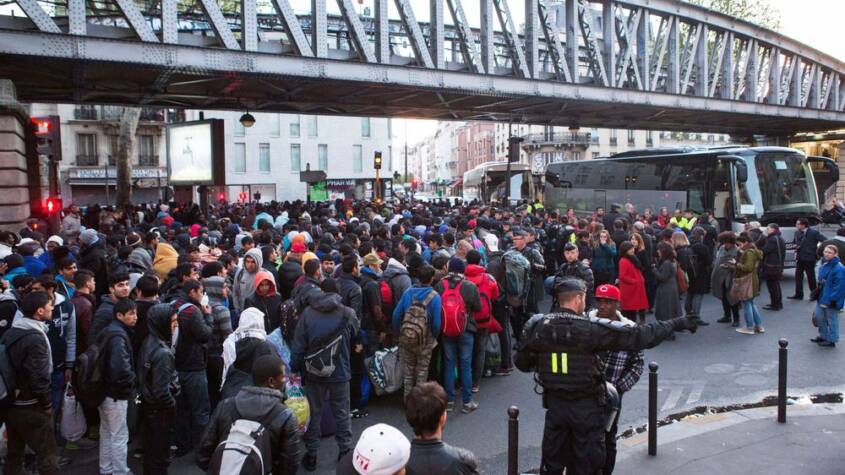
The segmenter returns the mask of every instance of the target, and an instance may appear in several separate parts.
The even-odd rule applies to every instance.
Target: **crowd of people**
[[[0,232],[0,377],[11,390],[0,405],[8,436],[7,473],[19,473],[26,445],[36,454],[39,473],[54,475],[74,451],[98,445],[100,474],[128,474],[130,436],[146,474],[166,473],[171,459],[193,453],[200,469],[226,474],[255,462],[246,446],[271,451],[272,472],[284,474],[315,470],[322,434],[333,433],[338,447],[338,472],[371,474],[476,473],[479,464],[471,453],[445,444],[441,434],[450,412],[474,413],[484,377],[510,376],[531,316],[561,308],[574,279],[584,295],[583,311],[633,327],[687,317],[697,326],[709,324],[700,310],[707,293],[722,301],[722,322],[749,336],[766,332],[756,301],[762,280],[769,287],[769,311],[783,308],[780,285],[787,247],[776,224],[749,223],[742,234],[723,229],[706,213],[696,216],[689,210],[638,210],[630,203],[587,215],[545,209],[538,201],[511,211],[474,203],[451,205],[447,202],[382,204],[340,199],[324,203],[215,204],[204,213],[197,205],[160,204],[125,209],[69,206],[55,235],[33,222],[19,232]],[[803,298],[803,275],[807,274],[820,346],[834,347],[839,338],[838,319],[845,300],[845,270],[838,258],[845,249],[845,229],[829,241],[800,219],[794,241],[798,260],[795,299]],[[350,419],[367,417],[370,399],[401,392],[413,442],[392,426],[373,425],[354,443]],[[605,351],[605,378],[622,395],[636,383],[643,369],[639,351]],[[80,403],[88,430],[73,441],[60,430],[69,393]],[[609,449],[604,473],[611,473],[614,459]],[[675,339],[670,324],[658,338]],[[615,422],[606,443],[615,447]],[[551,307],[540,306],[551,295]],[[816,260],[823,259],[816,278]]]

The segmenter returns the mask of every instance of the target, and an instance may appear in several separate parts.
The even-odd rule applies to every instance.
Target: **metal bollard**
[[[519,414],[519,410],[517,406],[510,406],[507,411],[508,417],[508,475],[518,475],[518,438],[519,422],[518,418]]]
[[[657,446],[657,404],[658,382],[658,375],[657,373],[659,365],[654,361],[649,364],[649,378],[648,421],[648,454],[651,456],[656,456]]]
[[[786,420],[787,379],[788,349],[788,339],[780,339],[778,343],[779,345],[779,363],[778,386],[778,393],[777,400],[778,410],[777,421],[784,424]]]

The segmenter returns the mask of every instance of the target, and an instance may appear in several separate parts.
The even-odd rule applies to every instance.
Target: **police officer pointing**
[[[541,475],[560,475],[565,467],[568,475],[586,475],[601,474],[605,461],[604,435],[609,417],[613,416],[608,398],[604,374],[604,364],[597,353],[608,350],[640,350],[653,347],[677,331],[697,329],[695,321],[685,318],[680,318],[632,327],[606,319],[584,316],[586,288],[582,280],[570,277],[557,277],[554,288],[559,306],[551,314],[534,316],[526,323],[522,338],[517,348],[516,367],[524,372],[535,371],[535,380],[543,387],[543,407],[547,410],[543,437]]]

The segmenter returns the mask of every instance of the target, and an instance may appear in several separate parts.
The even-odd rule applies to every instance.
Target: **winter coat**
[[[284,405],[285,397],[283,392],[269,388],[250,386],[242,389],[235,397],[224,400],[217,407],[212,415],[208,426],[197,450],[197,464],[202,470],[207,471],[214,451],[228,436],[230,428],[237,419],[244,419],[260,422],[270,431],[272,452],[273,473],[277,475],[291,475],[297,473],[303,453],[303,446],[295,414]]]
[[[156,246],[155,257],[153,263],[153,268],[158,275],[161,281],[165,281],[168,277],[170,271],[176,268],[178,264],[178,253],[173,246],[168,243],[161,242]]]
[[[761,265],[764,278],[780,278],[783,272],[786,252],[786,245],[780,233],[778,232],[767,236],[763,241],[761,250],[763,254],[763,261]],[[843,250],[845,250],[845,240],[838,241],[843,244]],[[823,249],[824,245],[820,248]]]
[[[50,342],[54,370],[73,368],[77,353],[77,347],[76,314],[74,305],[68,298],[60,293],[54,293],[54,308],[51,320],[47,322],[48,328],[47,334]]]
[[[177,310],[187,303],[190,303],[177,314],[179,336],[176,344],[175,359],[177,371],[203,371],[207,368],[208,347],[211,337],[213,324],[211,315],[204,314],[196,302],[180,298],[173,304]]]
[[[825,241],[819,246],[818,251],[818,255],[820,259],[823,255],[824,248],[829,245],[833,245],[837,248],[838,252],[837,256],[845,257],[845,237],[839,236],[834,236],[833,238]],[[765,249],[764,252],[765,255]]]
[[[6,346],[7,354],[15,375],[15,381],[18,391],[15,401],[15,406],[31,405],[36,404],[42,408],[51,408],[51,381],[52,369],[49,345],[43,331],[19,328],[14,325],[3,334],[3,342]],[[40,322],[22,316],[18,318],[29,320],[24,323],[28,326],[39,326]]]
[[[360,281],[362,296],[361,328],[365,330],[372,330],[378,332],[386,332],[388,328],[386,320],[390,316],[384,316],[382,308],[382,299],[379,279],[381,278],[368,268],[361,268]]]
[[[404,293],[395,307],[392,316],[392,324],[394,332],[398,334],[400,330],[405,314],[415,300],[421,302],[425,300],[429,293],[435,291],[429,286],[423,286],[419,287],[411,287]],[[432,337],[436,339],[439,337],[441,329],[442,315],[441,299],[439,293],[432,298],[426,309],[428,320]]]
[[[143,247],[135,247],[130,254],[127,261],[135,268],[133,269],[141,272],[153,269],[153,260],[149,251]]]
[[[477,457],[471,452],[461,448],[451,446],[440,440],[426,440],[414,439],[411,444],[411,455],[406,468],[406,475],[426,475],[441,474],[470,475],[479,473],[479,463]]]
[[[108,293],[108,284],[107,255],[102,238],[90,245],[83,247],[80,252],[78,267],[81,269],[86,269],[92,272],[95,278],[95,295],[102,295]]]
[[[668,320],[682,316],[679,301],[679,292],[677,283],[676,268],[676,262],[672,260],[665,260],[659,263],[656,274],[658,284],[655,295],[654,306],[655,318],[658,320]]]
[[[689,280],[689,287],[688,291],[692,294],[704,295],[710,292],[712,257],[710,249],[704,242],[695,242],[690,247],[690,269],[687,273]]]
[[[251,376],[252,372],[252,367],[256,359],[265,355],[278,355],[275,349],[269,341],[253,337],[246,337],[237,341],[235,345],[236,353],[236,359],[228,369],[221,391],[221,399],[223,399],[234,396],[244,387],[253,384]]]
[[[243,308],[255,307],[264,314],[264,327],[267,333],[271,332],[280,326],[281,316],[280,312],[282,301],[281,295],[276,292],[275,284],[271,274],[265,271],[257,272],[254,288],[258,289],[259,285],[264,281],[268,282],[272,285],[272,289],[264,296],[258,295],[257,291],[251,296],[246,299]]]
[[[818,258],[818,247],[826,238],[818,231],[812,228],[806,228],[804,231],[796,230],[794,236],[793,242],[797,245],[796,256],[798,261],[811,262],[815,262]]]
[[[294,257],[293,253],[289,253],[286,259],[279,268],[280,288],[280,292],[284,300],[290,298],[294,288],[295,283],[303,274],[302,264],[299,259],[301,259],[301,255],[297,254]]]
[[[818,272],[818,280],[821,286],[823,282],[823,288],[818,300],[818,305],[823,305],[838,310],[842,310],[845,303],[845,267],[842,265],[839,257],[837,255],[829,261],[824,261]]]
[[[212,337],[209,343],[209,354],[218,356],[222,354],[222,345],[227,336],[232,333],[233,329],[231,318],[231,313],[226,303],[222,298],[222,294],[213,293],[210,287],[205,287],[209,298],[209,306],[211,307],[212,325]],[[210,277],[204,280],[219,278],[221,277]]]
[[[586,288],[586,308],[593,308],[595,305],[595,294],[594,287],[595,287],[593,271],[590,267],[584,265],[580,259],[571,263],[564,261],[556,272],[555,277],[562,277],[564,276],[575,277],[585,282]]]
[[[476,325],[481,329],[489,329],[492,323],[492,319],[493,303],[499,299],[500,293],[497,282],[490,274],[486,273],[485,268],[478,265],[471,264],[467,266],[465,274],[467,280],[476,286],[480,295],[486,295],[489,300],[490,305],[488,309],[490,313],[488,321],[482,324]]]
[[[95,343],[100,334],[110,323],[114,318],[114,306],[116,302],[111,294],[106,294],[101,297],[99,306],[98,306],[89,329],[87,344],[89,346]]]
[[[404,294],[406,290],[412,286],[412,281],[405,266],[397,260],[390,258],[386,267],[382,275],[382,279],[387,283],[393,296],[394,302]]]
[[[619,262],[619,271],[618,275],[619,287],[621,294],[621,310],[644,310],[648,308],[648,301],[646,293],[644,277],[637,264],[633,261],[637,258],[622,257]]]
[[[737,260],[738,254],[737,246],[733,246],[729,249],[721,245],[717,251],[713,267],[711,282],[711,289],[714,297],[721,299],[725,297],[723,289],[729,290],[732,285],[735,265],[728,262],[732,260]]]
[[[751,247],[742,251],[737,262],[735,276],[737,278],[752,274],[753,288],[753,294],[755,298],[760,292],[759,268],[761,261],[762,263],[763,256],[762,252],[755,247]]]
[[[477,329],[477,325],[472,317],[472,313],[480,311],[482,308],[479,291],[473,283],[466,279],[464,275],[453,273],[448,273],[432,288],[440,294],[442,303],[442,297],[445,290],[444,282],[449,282],[449,289],[454,289],[459,283],[461,287],[459,292],[463,300],[467,315],[467,319],[466,332],[475,333]]]
[[[104,344],[102,358],[106,363],[103,367],[104,372],[105,392],[106,396],[118,400],[128,400],[133,397],[136,381],[133,353],[130,336],[131,330],[123,323],[115,318],[104,331],[110,333],[122,333],[125,337],[114,335],[109,337]]]
[[[175,367],[175,356],[171,348],[171,339],[170,318],[172,314],[171,306],[156,306],[148,313],[147,326],[147,336],[142,344],[137,361],[137,371],[138,387],[142,402],[147,406],[159,409],[176,409],[176,397],[179,391],[178,379]]]
[[[320,286],[320,282],[312,277],[307,277],[303,276],[299,278],[303,281],[294,288],[291,296],[294,300],[298,311],[300,315],[310,305],[311,301],[319,299],[323,294]]]
[[[591,267],[594,271],[608,271],[613,272],[615,268],[616,247],[607,244],[603,244],[593,248]]]
[[[291,348],[291,369],[296,372],[301,372],[303,376],[303,381],[328,382],[348,382],[351,378],[351,369],[349,360],[352,340],[360,328],[359,320],[352,309],[342,304],[340,295],[333,293],[328,293],[317,299],[313,299],[302,314],[297,324]],[[319,348],[314,347],[315,342],[331,334],[339,325],[344,325],[341,331],[342,339],[340,350],[335,356],[335,371],[329,376],[324,378],[308,373],[305,369],[304,358],[306,354]]]
[[[363,298],[359,278],[345,272],[341,272],[337,281],[339,293],[341,295],[343,304],[353,309],[358,316],[362,315]]]
[[[24,256],[24,267],[29,274],[36,278],[42,275],[44,271],[48,270],[48,266],[37,257],[29,255],[31,256]]]
[[[92,324],[95,301],[94,295],[75,292],[70,301],[74,304],[76,315],[77,345],[77,354],[84,353],[88,345],[90,328]]]

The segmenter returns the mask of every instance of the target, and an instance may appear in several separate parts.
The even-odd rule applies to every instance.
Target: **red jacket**
[[[499,290],[497,282],[491,275],[486,273],[486,269],[480,265],[469,264],[466,268],[465,275],[466,279],[476,285],[480,295],[486,295],[489,299],[491,305],[490,311],[492,314],[492,304],[499,299]],[[499,326],[491,314],[490,318],[487,322],[477,325],[481,328],[494,329]]]
[[[648,308],[648,302],[645,287],[645,282],[641,271],[632,263],[630,259],[622,257],[619,261],[619,286],[621,293],[621,310],[643,310]]]

